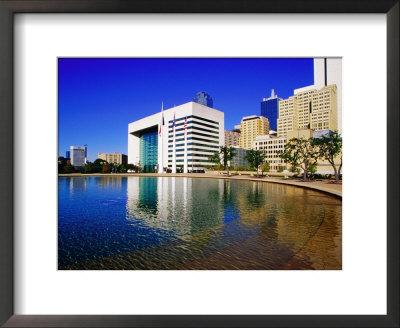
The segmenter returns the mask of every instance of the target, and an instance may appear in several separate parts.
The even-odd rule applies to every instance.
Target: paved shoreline
[[[75,173],[71,174],[59,174],[58,177],[75,177],[92,176],[111,177],[120,176],[124,177],[128,176],[155,177],[179,177],[202,178],[227,179],[238,180],[256,181],[274,183],[282,184],[305,188],[319,191],[333,195],[342,198],[342,183],[337,184],[330,181],[316,181],[304,182],[300,180],[286,179],[275,177],[260,177],[258,178],[254,176],[244,175],[234,175],[228,176],[216,173],[211,174],[207,173],[191,173],[187,174],[181,173],[176,174],[168,173],[163,174],[149,173],[124,173],[102,174],[86,174]]]

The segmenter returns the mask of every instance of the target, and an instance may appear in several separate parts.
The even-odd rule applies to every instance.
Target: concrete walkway
[[[147,173],[124,173],[102,174],[81,174],[77,173],[71,174],[59,174],[59,177],[68,177],[91,176],[101,176],[105,177],[124,176],[160,177],[179,177],[202,178],[210,178],[239,180],[258,181],[273,183],[283,184],[306,188],[320,191],[340,197],[342,197],[342,184],[341,182],[337,184],[329,181],[315,181],[305,182],[298,179],[285,179],[281,177],[261,177],[257,178],[249,175],[233,175],[229,177],[223,174],[221,174],[217,173],[194,173],[186,174],[180,173],[176,174],[168,173],[163,174]]]

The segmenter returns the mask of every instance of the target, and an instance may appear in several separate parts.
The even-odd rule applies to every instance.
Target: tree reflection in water
[[[289,186],[267,183],[217,179],[206,179],[163,177],[114,177],[106,182],[102,176],[88,178],[59,178],[59,269],[281,269],[311,268],[341,269],[341,200],[315,191]],[[71,188],[78,196],[70,198]],[[307,250],[310,241],[316,246]],[[63,179],[71,179],[68,185]],[[73,179],[83,179],[76,183]],[[83,180],[85,187],[82,191]]]

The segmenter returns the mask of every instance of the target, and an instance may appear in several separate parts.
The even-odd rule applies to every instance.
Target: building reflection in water
[[[86,188],[87,182],[85,178],[86,177],[71,177],[67,180],[69,184],[69,190],[71,195],[75,193],[81,193],[86,191]]]
[[[194,185],[192,179],[188,178],[162,177],[141,179],[137,177],[129,177],[127,181],[127,200],[128,220],[134,220],[139,219],[149,227],[173,232],[177,236],[189,236],[202,230],[223,224],[223,204],[220,189],[224,187],[221,181],[212,181],[210,187],[210,180],[204,181],[199,179]]]
[[[124,180],[117,176],[106,176],[99,179],[95,179],[98,188],[107,189],[116,191],[120,191],[122,187],[122,184]]]
[[[109,178],[96,182],[106,198],[113,195],[107,189],[118,190],[126,196],[126,203],[122,196],[125,215],[123,219],[128,229],[119,235],[115,225],[115,244],[130,251],[80,264],[75,267],[91,269],[99,267],[117,269],[275,269],[280,268],[291,259],[313,238],[315,244],[329,243],[330,251],[325,247],[326,259],[324,254],[313,259],[308,255],[307,261],[303,257],[302,264],[305,268],[316,267],[315,263],[324,263],[324,268],[341,268],[341,201],[318,192],[279,184],[218,179],[175,177],[130,177],[114,180]],[[84,179],[73,184],[73,188],[78,190],[84,187]],[[323,227],[323,235],[314,236],[320,227]],[[117,237],[121,235],[125,236],[124,243]],[[89,185],[88,192],[95,191]],[[309,254],[314,254],[316,250],[310,250]],[[109,213],[115,213],[116,207]],[[297,267],[297,262],[290,268]]]

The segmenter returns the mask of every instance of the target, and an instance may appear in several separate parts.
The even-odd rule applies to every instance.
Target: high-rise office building
[[[121,154],[116,152],[114,153],[98,153],[98,158],[106,161],[109,163],[111,163],[119,165],[123,164],[126,165],[127,163],[127,155]]]
[[[243,117],[241,123],[241,133],[239,141],[239,147],[246,149],[253,149],[254,145],[253,143],[257,135],[265,135],[269,133],[269,122],[266,117],[253,115],[251,116]]]
[[[274,89],[272,89],[271,92],[271,96],[268,98],[263,98],[263,100],[261,103],[261,116],[268,118],[270,126],[270,130],[274,130],[275,131],[277,130],[278,108],[278,104],[279,100],[281,100],[275,93]]]
[[[330,85],[336,85],[337,89],[337,129],[341,134],[342,128],[342,58],[314,58],[314,85],[316,89],[320,89],[324,87]]]
[[[237,146],[239,145],[240,133],[240,132],[225,130],[225,146],[229,146],[227,147],[233,146]]]
[[[207,93],[202,91],[200,92],[198,92],[194,97],[192,101],[203,105],[208,107],[213,108],[213,101],[212,97]]]
[[[86,155],[87,153],[87,147],[85,146],[70,146],[70,153],[71,163],[73,166],[80,167],[85,166],[87,159]]]
[[[138,165],[146,172],[158,172],[164,168],[169,168],[174,172],[174,167],[179,168],[185,168],[185,162],[188,172],[195,171],[214,165],[209,159],[210,156],[219,150],[219,147],[224,145],[224,113],[218,110],[193,102],[188,103],[171,108],[128,124],[128,163]]]
[[[66,158],[70,158],[70,151],[66,151]]]
[[[334,130],[338,130],[337,107],[337,89],[336,85],[329,85],[317,90],[314,85],[294,90],[294,95],[286,99],[279,101],[279,113],[277,133],[279,137],[286,137],[289,132],[301,129],[326,130],[324,129]]]

